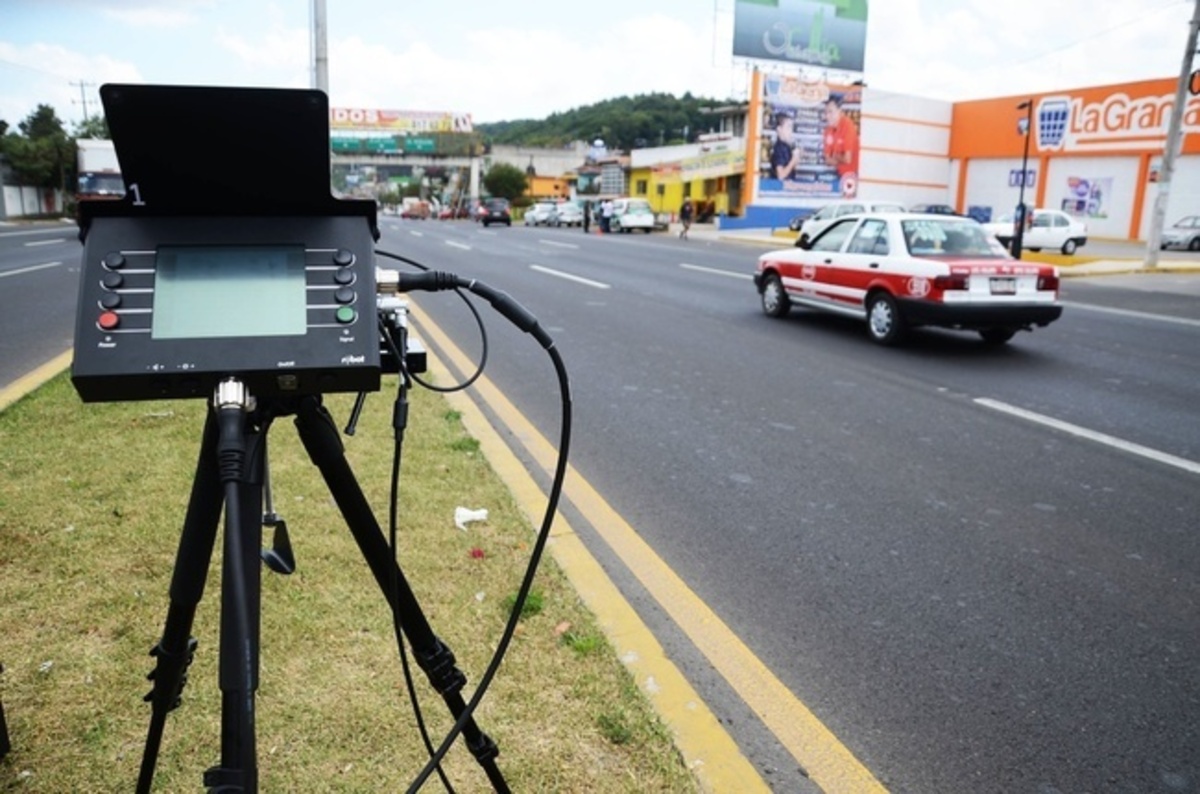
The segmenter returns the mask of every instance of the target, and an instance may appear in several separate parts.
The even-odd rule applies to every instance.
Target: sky
[[[471,114],[475,122],[539,118],[619,96],[660,92],[745,101],[753,63],[732,55],[734,0],[392,0],[326,0],[330,106]],[[300,88],[312,87],[311,0],[0,0],[0,119],[15,127],[41,104],[50,104],[67,127],[100,110],[98,86],[107,82]],[[1006,96],[1178,76],[1195,1],[1186,0],[870,0],[863,80],[872,88],[951,101]],[[795,74],[795,68],[758,61],[763,69]]]

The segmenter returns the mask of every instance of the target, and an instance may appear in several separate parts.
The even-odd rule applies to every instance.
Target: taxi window
[[[858,204],[849,204],[841,207],[837,210],[837,216],[841,216],[863,212],[863,207]]]
[[[967,256],[993,258],[1006,256],[991,235],[986,233],[978,223],[969,219],[957,219],[946,215],[944,219],[905,220],[901,222],[901,228],[909,253],[914,256]]]
[[[809,250],[831,252],[841,250],[843,244],[857,223],[857,219],[851,218],[836,222],[828,228],[813,241]]]
[[[847,250],[848,253],[870,254],[877,255],[887,255],[889,251],[887,222],[879,219],[866,219],[854,235]]]

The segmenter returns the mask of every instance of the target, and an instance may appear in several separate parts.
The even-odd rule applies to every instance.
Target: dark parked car
[[[958,214],[952,206],[941,204],[918,204],[911,207],[910,211],[916,213],[947,215],[953,216]]]
[[[512,222],[510,204],[508,200],[500,198],[492,198],[484,201],[482,214],[480,219],[485,227],[493,223],[502,223],[507,226],[511,226]]]

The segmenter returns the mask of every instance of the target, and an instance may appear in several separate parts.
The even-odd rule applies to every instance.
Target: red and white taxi
[[[1052,266],[1015,260],[972,218],[913,213],[861,214],[840,219],[812,240],[798,241],[797,247],[764,253],[759,259],[754,279],[766,315],[782,318],[794,304],[866,320],[871,339],[884,345],[896,344],[910,327],[931,326],[976,331],[987,344],[1004,344],[1018,331],[1047,325],[1061,316],[1058,271]]]

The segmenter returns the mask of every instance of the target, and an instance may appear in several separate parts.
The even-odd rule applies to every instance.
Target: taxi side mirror
[[[808,234],[802,233],[797,239],[794,246],[808,251],[811,247],[811,239]]]

